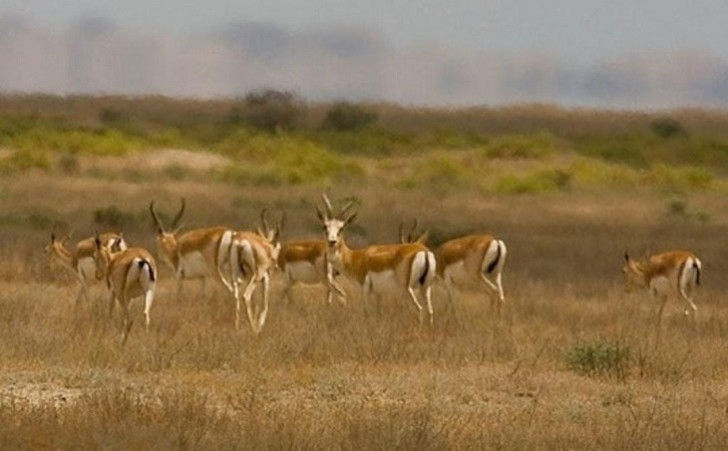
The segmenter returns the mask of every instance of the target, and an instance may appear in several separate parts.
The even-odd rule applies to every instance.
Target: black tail
[[[487,272],[488,274],[492,273],[497,266],[501,257],[501,245],[499,241],[496,241],[497,251],[495,259],[489,264],[487,268]]]
[[[138,263],[140,271],[141,270],[143,270],[145,265],[149,268],[150,279],[153,283],[156,279],[156,276],[153,268],[149,262],[145,260],[140,260]]]
[[[700,266],[697,261],[694,261],[693,264],[693,268],[695,269],[696,273],[696,285],[700,285],[701,270]]]
[[[420,285],[424,285],[426,281],[428,275],[430,271],[430,265],[428,252],[425,252],[425,266],[424,270],[418,280]]]

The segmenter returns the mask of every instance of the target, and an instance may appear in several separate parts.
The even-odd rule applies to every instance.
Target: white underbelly
[[[445,276],[451,280],[460,287],[465,288],[476,288],[479,284],[479,278],[477,274],[467,271],[464,262],[460,261],[448,266],[445,271]]]
[[[314,284],[322,282],[322,277],[315,267],[308,262],[296,262],[292,263],[288,263],[285,270],[288,277],[292,282],[300,282],[306,284]]]
[[[399,284],[394,271],[390,270],[369,273],[368,277],[372,285],[372,288],[375,293],[381,294],[398,293],[404,291],[406,287],[403,287]]]
[[[187,254],[181,258],[181,265],[180,270],[184,279],[199,278],[211,276],[211,268],[210,268],[201,252],[194,252]]]
[[[654,278],[650,281],[650,288],[653,295],[667,295],[670,291],[671,286],[670,281],[667,277],[663,276],[659,276]]]

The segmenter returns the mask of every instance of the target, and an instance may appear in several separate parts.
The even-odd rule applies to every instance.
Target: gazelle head
[[[102,243],[107,247],[114,253],[122,251],[128,248],[128,246],[123,236],[123,232],[119,232],[119,234],[106,243]]]
[[[70,238],[70,234],[60,240],[57,239],[55,232],[52,232],[50,242],[44,248],[44,252],[48,257],[48,264],[50,269],[54,269],[58,262],[57,260],[60,255],[63,255],[64,251],[67,252],[65,247],[67,242]]]
[[[272,228],[270,227],[266,217],[267,210],[265,207],[261,212],[261,221],[262,227],[258,227],[256,231],[258,235],[269,243],[272,247],[271,256],[277,268],[277,263],[281,248],[281,243],[280,238],[282,229],[285,223],[286,217],[285,213],[283,213],[279,222]]]
[[[174,218],[171,225],[171,231],[166,230],[162,222],[154,209],[154,201],[151,202],[149,208],[151,215],[157,229],[157,238],[156,238],[158,250],[161,255],[168,256],[176,253],[178,245],[176,235],[181,227],[180,222],[185,210],[186,203],[184,196],[181,200],[181,206],[179,211]]]
[[[624,255],[626,263],[622,270],[624,278],[624,289],[626,293],[630,293],[638,289],[643,288],[646,286],[644,263],[630,258],[626,250]]]
[[[329,248],[336,248],[342,241],[344,228],[356,218],[357,212],[347,214],[349,209],[353,206],[353,201],[349,202],[341,209],[339,213],[335,215],[330,201],[325,193],[322,196],[326,210],[324,214],[317,206],[316,209],[317,215],[323,226],[326,241]]]
[[[103,279],[106,275],[111,257],[112,251],[106,246],[105,246],[97,232],[95,235],[94,241],[95,245],[93,257],[96,268],[96,279],[99,280]]]

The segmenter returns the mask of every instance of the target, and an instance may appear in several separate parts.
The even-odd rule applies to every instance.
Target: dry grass
[[[62,272],[48,277],[41,250],[54,223],[81,238],[99,226],[92,221],[93,211],[115,204],[127,219],[122,227],[129,242],[151,247],[153,238],[145,208],[152,197],[167,211],[176,208],[179,195],[188,197],[188,227],[223,223],[245,228],[253,224],[262,205],[284,208],[288,213],[287,238],[320,234],[312,208],[321,188],[234,188],[193,179],[180,181],[158,178],[130,181],[28,174],[1,182],[0,290],[0,448],[111,449],[217,448],[388,449],[506,448],[605,449],[722,448],[728,439],[725,423],[728,412],[728,311],[722,301],[728,285],[725,257],[726,199],[715,193],[694,194],[689,205],[711,215],[708,223],[668,214],[663,196],[652,192],[555,193],[538,197],[475,197],[423,188],[401,192],[386,186],[344,187],[362,201],[358,223],[351,236],[352,244],[394,240],[398,221],[415,217],[432,230],[433,242],[474,230],[489,230],[505,240],[510,249],[504,277],[508,306],[502,319],[493,318],[482,295],[465,290],[454,311],[448,308],[443,287],[435,287],[435,327],[431,330],[418,327],[413,307],[402,300],[384,300],[365,309],[352,286],[350,305],[325,306],[323,289],[297,287],[292,305],[279,301],[279,282],[275,279],[270,319],[262,336],[233,330],[233,304],[220,287],[199,299],[197,283],[189,283],[186,299],[174,299],[170,272],[163,270],[148,334],[141,329],[141,304],[136,304],[137,321],[124,348],[119,345],[119,321],[106,319],[103,286],[94,287],[94,305],[72,306],[78,286]],[[635,252],[676,247],[691,248],[703,258],[705,271],[696,322],[687,321],[674,301],[666,311],[661,342],[656,342],[653,313],[646,292],[628,297],[621,292],[619,274],[625,245]],[[594,371],[582,371],[579,351],[616,348],[627,352],[620,362],[604,361]]]

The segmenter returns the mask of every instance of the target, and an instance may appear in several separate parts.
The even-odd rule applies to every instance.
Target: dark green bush
[[[297,125],[303,114],[303,103],[294,93],[287,91],[279,91],[271,89],[264,89],[251,92],[245,96],[244,103],[244,109],[242,113],[242,120],[254,127],[270,132],[280,132],[293,129]]]
[[[377,114],[361,106],[352,104],[345,102],[334,104],[327,113],[322,125],[323,129],[337,131],[354,131],[359,130],[377,121]]]
[[[649,126],[652,133],[661,138],[668,139],[681,136],[685,136],[687,134],[681,123],[677,120],[672,118],[664,117],[652,121]]]

